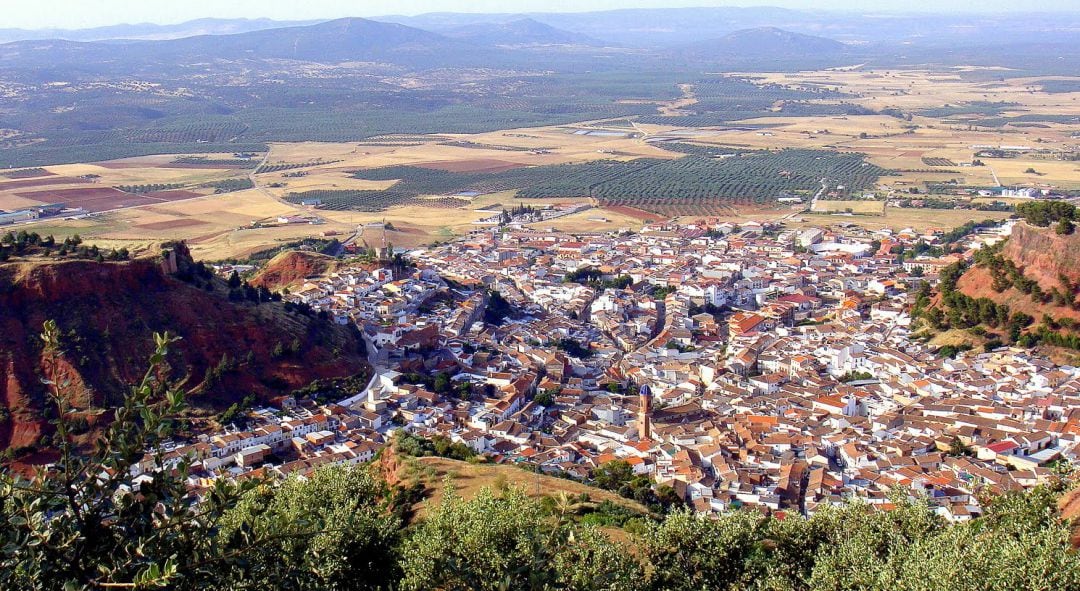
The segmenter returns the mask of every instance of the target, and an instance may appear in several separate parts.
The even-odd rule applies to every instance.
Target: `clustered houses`
[[[737,226],[706,220],[652,225],[635,234],[575,234],[525,229],[490,229],[441,247],[411,254],[414,269],[342,270],[287,296],[361,329],[377,372],[364,390],[333,405],[299,401],[250,416],[248,431],[224,433],[167,451],[168,459],[188,455],[208,474],[239,475],[252,470],[292,473],[326,463],[364,461],[397,429],[461,443],[497,462],[521,462],[583,478],[602,463],[618,459],[674,489],[698,512],[712,514],[743,506],[811,514],[819,507],[858,498],[887,507],[895,490],[926,495],[945,518],[962,521],[980,513],[979,494],[1033,486],[1049,478],[1058,459],[1076,460],[1080,447],[1080,371],[1011,349],[941,358],[910,337],[907,304],[920,281],[935,281],[936,258],[916,267],[898,261],[894,248],[938,240],[935,235],[824,229],[779,232],[755,223]]]

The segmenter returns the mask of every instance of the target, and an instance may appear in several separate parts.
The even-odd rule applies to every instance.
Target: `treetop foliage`
[[[1029,223],[1036,226],[1046,227],[1053,223],[1061,221],[1073,221],[1077,219],[1076,205],[1063,201],[1053,200],[1049,201],[1035,201],[1022,203],[1016,206],[1016,213]]]

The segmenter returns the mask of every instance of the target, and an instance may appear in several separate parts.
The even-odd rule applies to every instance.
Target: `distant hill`
[[[283,59],[327,63],[372,61],[415,67],[484,64],[491,56],[475,45],[434,33],[394,23],[387,23],[358,18],[346,18],[310,25],[269,29],[226,35],[201,35],[179,39],[156,41],[126,41],[122,51],[118,51],[115,42],[78,42],[58,40],[26,41],[0,45],[0,66],[23,67],[52,67],[84,64],[121,71],[164,64],[174,67],[180,64],[232,60],[252,60]]]
[[[736,56],[760,58],[815,56],[834,56],[843,54],[846,48],[845,44],[828,38],[793,32],[774,27],[761,27],[736,31],[716,39],[694,43],[683,48],[683,52],[703,56]]]
[[[409,63],[417,59],[435,59],[450,64],[476,48],[438,34],[402,25],[359,18],[345,18],[307,26],[281,28],[219,37],[202,36],[166,42],[156,46],[166,53],[199,53],[211,56],[238,58],[248,56],[263,58],[292,59],[318,62],[365,61],[381,60],[391,63]]]
[[[55,320],[60,328],[64,359],[61,369],[80,393],[80,410],[92,402],[84,444],[112,416],[110,410],[131,384],[141,378],[154,345],[152,333],[167,331],[182,338],[169,355],[172,378],[197,391],[188,402],[202,413],[221,411],[251,394],[260,402],[305,386],[317,379],[346,377],[369,370],[358,334],[312,315],[286,311],[280,302],[233,301],[222,279],[210,279],[215,288],[208,291],[184,245],[172,246],[163,257],[143,258],[127,262],[64,261],[14,262],[0,265],[0,411],[0,449],[21,449],[17,456],[49,451],[40,443],[53,432],[42,379],[45,370],[39,336],[45,320]],[[47,453],[27,460],[34,463],[48,460]],[[216,367],[222,367],[220,375],[206,379]]]
[[[644,8],[586,12],[509,14],[451,13],[431,13],[412,16],[394,16],[374,17],[379,21],[396,22],[440,33],[474,23],[501,22],[528,17],[556,28],[596,38],[615,46],[662,47],[673,48],[717,38],[732,32],[761,27],[773,27],[866,44],[904,42],[906,47],[929,47],[984,46],[1010,44],[1017,40],[1038,40],[1042,43],[1076,43],[1080,15],[1074,12],[984,13],[975,18],[970,13],[938,14],[932,18],[916,13],[904,14],[901,7],[887,18],[869,11],[846,11],[795,10],[764,6],[744,7],[719,6],[688,8]],[[1002,29],[1010,32],[1008,40],[995,37]]]
[[[487,22],[470,24],[445,31],[444,36],[471,42],[480,45],[503,46],[541,45],[602,45],[602,42],[581,34],[559,29],[530,18],[524,18],[505,22]]]
[[[0,30],[0,43],[29,40],[59,39],[73,41],[134,40],[156,40],[175,39],[199,35],[219,35],[234,34],[269,29],[313,24],[320,21],[277,21],[265,18],[253,19],[227,19],[203,18],[176,24],[161,25],[152,23],[122,24],[82,29],[42,29],[32,30],[12,28]]]
[[[784,26],[795,26],[808,20],[808,13],[772,7],[709,7],[702,8],[624,9],[590,12],[564,12],[515,14],[431,13],[414,16],[394,16],[376,17],[376,20],[395,22],[442,33],[458,28],[479,23],[494,23],[529,18],[561,30],[576,33],[615,46],[652,47],[672,47],[711,38],[738,29],[769,25]]]

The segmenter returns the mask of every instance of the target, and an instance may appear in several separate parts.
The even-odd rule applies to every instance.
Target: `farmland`
[[[73,197],[77,188],[99,197],[90,202],[131,207],[81,220],[52,220],[40,226],[94,236],[112,246],[141,244],[167,237],[190,239],[196,252],[212,258],[241,254],[296,238],[334,232],[349,237],[360,225],[387,220],[397,229],[388,235],[395,245],[415,246],[473,231],[485,205],[513,206],[519,198],[535,204],[586,201],[598,207],[548,224],[580,231],[634,227],[653,216],[723,215],[734,220],[775,218],[793,212],[775,201],[786,194],[808,201],[825,183],[829,193],[802,223],[853,223],[876,227],[946,228],[972,219],[1007,215],[995,212],[883,207],[886,197],[935,191],[935,198],[969,200],[962,187],[995,188],[995,176],[1003,185],[1080,189],[1080,163],[1054,158],[1070,145],[1071,125],[1051,122],[1045,127],[988,126],[954,122],[960,117],[1013,118],[1023,115],[1080,114],[1074,94],[1041,92],[1037,79],[1012,79],[990,84],[965,72],[867,71],[856,69],[785,74],[744,73],[724,81],[721,76],[698,77],[662,92],[655,86],[624,114],[588,120],[566,118],[556,125],[532,126],[530,121],[478,133],[458,133],[453,125],[428,135],[410,127],[384,131],[358,143],[294,142],[265,144],[266,157],[241,158],[203,143],[191,151],[82,164],[30,166],[5,172],[0,180],[0,209],[12,210],[40,203],[49,195]],[[1044,152],[980,158],[985,166],[970,166],[977,145],[1034,145]],[[725,124],[694,127],[679,117],[719,114]],[[276,224],[277,216],[300,214],[320,220],[317,224]],[[108,189],[142,187],[150,192],[117,195]],[[956,109],[988,110],[980,101],[994,104],[993,112],[957,114]],[[945,105],[956,106],[939,119],[926,115]],[[317,208],[296,205],[310,199],[322,200]],[[253,171],[257,187],[246,190]]]
[[[807,212],[800,215],[796,226],[818,226],[836,224],[851,224],[873,230],[888,228],[897,231],[909,228],[919,231],[948,230],[972,220],[992,219],[997,220],[1006,218],[1011,214],[1003,212],[988,212],[965,210],[936,210],[920,208],[906,208],[884,207],[882,215],[857,215],[846,213],[821,213]]]
[[[873,188],[879,177],[888,171],[864,162],[861,156],[820,150],[752,151],[720,160],[688,155],[678,160],[640,159],[625,162],[608,160],[480,172],[452,172],[440,168],[413,166],[393,166],[359,171],[354,176],[369,181],[397,181],[392,188],[382,191],[337,191],[317,190],[288,194],[286,200],[296,203],[320,200],[325,209],[374,211],[397,204],[416,203],[419,196],[443,196],[446,203],[452,204],[456,195],[489,193],[517,188],[517,197],[527,199],[570,197],[590,198],[604,204],[627,205],[645,209],[685,207],[687,213],[706,213],[730,206],[771,203],[778,196],[788,193],[810,194],[822,188],[822,178],[830,189],[849,192]]]
[[[885,202],[881,200],[820,200],[815,202],[811,210],[813,213],[828,213],[832,212],[851,213],[859,215],[883,215],[885,208]]]

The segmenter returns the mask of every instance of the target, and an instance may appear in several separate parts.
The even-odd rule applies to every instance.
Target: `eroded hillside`
[[[230,301],[224,282],[213,278],[191,281],[194,264],[182,243],[161,256],[116,263],[84,261],[14,263],[0,266],[0,411],[0,449],[12,449],[16,456],[33,461],[48,459],[33,455],[49,448],[51,410],[41,378],[47,378],[39,334],[46,319],[58,322],[64,354],[61,370],[71,376],[73,402],[84,414],[87,424],[82,438],[89,442],[97,426],[110,417],[109,408],[119,402],[129,384],[141,377],[153,347],[153,333],[167,331],[182,337],[170,358],[171,377],[193,392],[190,402],[196,412],[211,413],[251,396],[261,402],[306,385],[316,379],[350,376],[367,370],[361,339],[353,332],[312,315],[288,311],[278,302]]]

